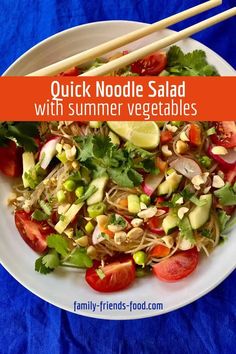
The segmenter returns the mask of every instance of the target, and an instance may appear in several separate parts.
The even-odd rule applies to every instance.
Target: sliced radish
[[[145,193],[150,196],[151,196],[162,181],[164,177],[164,174],[161,173],[157,175],[150,175],[146,176],[142,185],[142,188],[144,192]]]
[[[95,245],[103,241],[104,239],[105,238],[101,236],[101,232],[98,225],[97,225],[94,230],[92,236],[92,243]]]
[[[59,137],[54,137],[46,142],[44,146],[42,148],[39,155],[39,159],[41,162],[41,167],[44,169],[46,169],[49,165],[53,158],[56,154],[57,153],[56,149],[56,145],[59,143],[60,139]]]
[[[225,155],[218,155],[213,153],[212,150],[214,146],[210,146],[208,150],[209,155],[217,162],[224,171],[228,171],[233,169],[234,167],[235,169],[236,159],[236,151],[233,149],[229,149],[227,154]]]
[[[170,166],[187,178],[190,179],[197,175],[201,175],[202,173],[201,169],[197,163],[192,159],[183,157],[180,157],[170,163]]]

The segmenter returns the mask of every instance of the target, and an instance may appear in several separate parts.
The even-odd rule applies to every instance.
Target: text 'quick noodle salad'
[[[43,274],[50,273],[59,266],[86,269],[86,282],[96,291],[109,292],[124,289],[138,277],[144,277],[153,272],[161,281],[177,281],[191,274],[198,264],[200,251],[208,255],[216,247],[233,224],[232,216],[236,206],[236,122],[182,122],[178,121],[162,122],[92,122],[86,123],[76,122],[21,123],[7,122],[0,124],[0,170],[9,177],[22,176],[22,182],[16,185],[8,201],[14,208],[16,226],[25,242],[40,255],[35,264],[35,270]],[[137,62],[113,75],[206,75],[217,75],[216,70],[207,63],[204,52],[198,51],[184,55],[178,47],[172,47],[167,54],[158,53]],[[81,71],[77,67],[60,75],[77,76]],[[92,66],[102,65],[103,61],[97,60]]]

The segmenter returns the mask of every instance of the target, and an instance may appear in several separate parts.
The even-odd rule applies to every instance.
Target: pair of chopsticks
[[[203,12],[219,5],[222,4],[222,0],[208,0],[207,2],[191,8],[162,20],[117,38],[111,40],[107,42],[85,51],[74,55],[58,62],[28,74],[27,76],[53,76],[70,68],[81,65],[104,54],[121,47],[146,36],[161,29],[162,29]],[[175,43],[209,27],[236,15],[236,7],[231,9],[182,30],[148,45],[142,48],[136,50],[107,63],[97,68],[88,71],[79,76],[102,76],[126,66],[146,56]]]

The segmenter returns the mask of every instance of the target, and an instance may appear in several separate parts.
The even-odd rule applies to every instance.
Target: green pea
[[[133,258],[136,264],[141,266],[144,267],[146,262],[147,262],[147,254],[143,251],[139,251],[135,253],[134,252]]]
[[[91,234],[92,233],[94,229],[94,225],[89,221],[85,226],[85,231],[89,234]]]
[[[76,187],[76,183],[72,180],[68,179],[69,180],[65,181],[63,185],[66,190],[66,191],[71,192],[73,192],[74,191]]]
[[[87,211],[89,215],[89,217],[94,218],[100,215],[104,214],[105,210],[106,210],[106,206],[103,202],[99,202],[99,203],[94,204],[90,206],[88,206]]]
[[[184,123],[181,121],[171,121],[171,124],[174,126],[179,127]]]
[[[57,199],[59,203],[61,203],[65,202],[66,198],[66,196],[63,190],[59,190],[57,193]]]
[[[82,186],[80,186],[76,188],[75,193],[78,198],[82,197],[84,194],[84,187]]]
[[[149,196],[146,194],[141,194],[140,197],[140,202],[141,202],[148,206],[149,205],[151,200],[150,201],[150,196]]]

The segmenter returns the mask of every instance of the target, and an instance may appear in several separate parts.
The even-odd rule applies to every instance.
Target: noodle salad
[[[35,270],[43,274],[52,273],[57,267],[80,268],[85,269],[85,280],[95,291],[108,292],[121,290],[133,283],[136,278],[153,274],[161,281],[177,281],[191,274],[198,265],[200,252],[209,256],[212,250],[222,241],[233,224],[233,215],[236,204],[236,122],[183,122],[179,121],[159,122],[92,122],[87,123],[81,122],[54,122],[28,123],[6,122],[0,124],[0,171],[10,177],[22,176],[21,182],[14,185],[8,202],[14,209],[15,224],[22,238],[39,256],[35,263]],[[115,75],[217,75],[216,70],[206,62],[204,52],[198,51],[184,55],[178,47],[172,47],[170,54],[158,53],[135,63]],[[78,75],[81,69],[74,68],[60,75]],[[202,57],[202,63],[193,64],[197,55]],[[102,65],[103,61],[98,60],[90,66]]]

